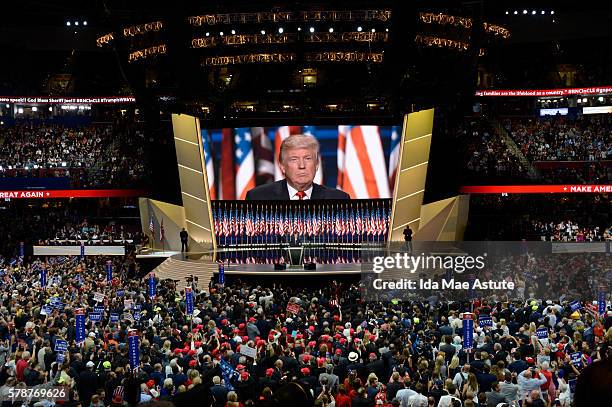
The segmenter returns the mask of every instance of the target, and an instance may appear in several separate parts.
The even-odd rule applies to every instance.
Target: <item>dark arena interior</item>
[[[22,0],[1,5],[0,22],[0,400],[2,407],[134,407],[268,407],[605,407],[612,397],[612,5],[607,2],[497,0],[210,1]]]

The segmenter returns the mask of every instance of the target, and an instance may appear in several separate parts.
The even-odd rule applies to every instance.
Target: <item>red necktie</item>
[[[306,197],[306,193],[303,191],[300,191],[296,192],[297,197],[298,195],[299,200],[303,200],[304,197]]]

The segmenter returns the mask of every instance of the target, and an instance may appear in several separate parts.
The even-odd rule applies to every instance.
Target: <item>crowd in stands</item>
[[[118,121],[111,123],[102,123],[79,127],[67,127],[62,125],[28,121],[18,121],[12,126],[0,126],[0,177],[68,177],[74,187],[135,187],[141,182],[145,172],[145,161],[143,156],[144,134],[134,122]]]
[[[569,220],[558,222],[551,222],[533,221],[531,226],[533,233],[539,236],[544,241],[564,241],[583,242],[606,241],[612,241],[612,225],[602,230],[599,226],[587,227],[582,226],[577,223]]]
[[[569,120],[562,117],[553,117],[545,119],[522,121],[511,121],[506,124],[507,129],[527,159],[531,161],[589,161],[604,160],[612,157],[612,120],[605,115],[592,115],[573,120]]]
[[[0,254],[14,256],[17,249],[15,242],[22,242],[26,245],[60,245],[64,244],[77,245],[82,241],[89,245],[94,244],[121,244],[130,243],[137,244],[142,243],[143,236],[141,232],[140,219],[137,208],[132,200],[110,199],[58,200],[38,201],[17,200],[0,203]]]
[[[610,229],[612,225],[612,217],[610,211],[610,199],[608,194],[594,195],[580,195],[540,194],[528,195],[522,194],[498,195],[491,194],[487,195],[473,195],[470,199],[470,214],[466,240],[543,240],[592,241],[611,240]]]
[[[464,160],[470,181],[481,179],[503,179],[509,182],[518,179],[527,180],[528,178],[539,179],[548,183],[607,183],[611,180],[612,164],[603,161],[612,159],[612,123],[610,118],[598,116],[588,116],[572,121],[562,117],[554,117],[542,119],[520,119],[506,120],[503,125],[520,151],[535,169],[532,174],[507,143],[506,139],[483,118],[469,118],[454,132],[464,147]]]
[[[568,299],[551,298],[493,301],[482,299],[471,302],[363,302],[358,284],[320,282],[319,287],[274,284],[267,286],[237,281],[227,286],[194,287],[194,318],[186,315],[185,291],[175,280],[156,281],[156,298],[148,298],[148,278],[141,279],[133,259],[113,259],[114,278],[107,283],[104,267],[108,258],[89,257],[82,262],[77,258],[49,258],[45,265],[39,260],[0,265],[3,289],[0,319],[0,395],[6,398],[11,388],[26,386],[41,388],[61,385],[69,387],[69,399],[63,406],[133,406],[140,402],[170,402],[177,406],[313,406],[336,407],[383,406],[447,407],[452,406],[526,406],[605,406],[586,399],[610,394],[600,366],[610,362],[612,339],[612,312],[598,318],[583,310],[572,310]],[[491,315],[493,326],[475,326],[473,351],[463,349],[462,314],[473,310],[478,315]],[[82,307],[89,311],[96,305],[104,305],[103,321],[87,323],[85,342],[76,345],[75,310]],[[130,366],[127,339],[129,329],[138,329],[140,362],[136,370]],[[55,345],[60,338],[68,342],[64,359],[58,361]],[[47,287],[41,287],[40,269],[47,269]],[[290,302],[300,309],[293,314],[285,310]],[[103,301],[94,301],[96,291],[105,295]],[[110,322],[110,314],[120,315],[118,322]],[[545,329],[545,336],[537,337],[537,329]],[[43,399],[38,405],[52,405]]]
[[[467,122],[455,133],[465,148],[465,160],[467,169],[479,177],[505,177],[509,178],[518,177],[524,177],[526,170],[516,156],[510,151],[503,138],[496,134],[494,129],[484,121],[480,120]]]

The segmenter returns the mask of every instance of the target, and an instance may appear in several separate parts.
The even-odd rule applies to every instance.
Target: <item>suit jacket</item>
[[[274,182],[262,185],[254,188],[248,191],[246,197],[247,200],[290,200],[286,179]],[[316,184],[313,185],[311,200],[338,199],[350,199],[350,196],[346,193],[340,190]]]

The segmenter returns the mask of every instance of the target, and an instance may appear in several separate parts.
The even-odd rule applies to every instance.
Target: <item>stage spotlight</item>
[[[50,107],[47,109],[51,112],[54,110],[52,109],[54,108]]]
[[[583,100],[583,103],[587,103],[588,99],[587,101],[587,98],[583,98],[582,102]]]
[[[376,32],[376,31],[373,27],[371,30],[372,33]]]
[[[389,32],[389,29],[387,28],[384,30],[387,32]]]
[[[300,27],[298,27],[297,30],[299,32],[303,29]]]
[[[78,26],[79,24],[78,20],[77,22],[76,20],[74,23],[75,26]]]
[[[509,15],[509,11],[506,11],[505,14],[508,15]]]
[[[525,15],[529,12],[525,9],[523,11],[524,16]]]
[[[518,11],[516,9],[513,14],[516,15],[518,15]]]
[[[265,30],[261,30],[261,34],[264,35],[266,34],[266,31]]]
[[[5,104],[5,107],[8,108],[11,106],[9,104]]]
[[[362,32],[362,27],[360,26],[358,26],[357,29],[358,32]]]
[[[334,30],[331,26],[329,29],[330,34],[331,33],[335,32],[334,31]]]
[[[284,31],[284,30],[281,26],[278,30],[278,31],[281,35]]]
[[[23,108],[18,108],[17,111],[18,114],[23,114],[24,111]]]
[[[545,15],[545,11],[543,9],[541,12],[542,15]]]
[[[211,36],[210,35],[209,31],[208,33],[207,31],[205,35],[207,36],[205,37],[207,37]]]
[[[533,10],[532,13],[532,15],[536,15],[536,10]]]
[[[219,34],[221,35],[219,36],[223,36],[224,34],[224,33],[222,30]]]
[[[597,99],[601,102],[604,102],[604,98],[605,97],[601,96]]]
[[[552,15],[556,14],[555,13],[554,10],[551,10],[550,13]]]
[[[310,27],[309,31],[311,32],[309,33],[314,33],[315,30],[314,27]]]
[[[38,110],[39,109],[35,106],[34,106],[30,109],[34,112],[37,112]]]
[[[70,27],[71,26],[71,22],[69,21],[67,21],[66,24],[66,26]]]
[[[231,34],[234,35],[236,34],[236,31],[235,30],[231,30]]]
[[[83,26],[87,26],[88,22],[87,24],[87,21],[83,21]]]

